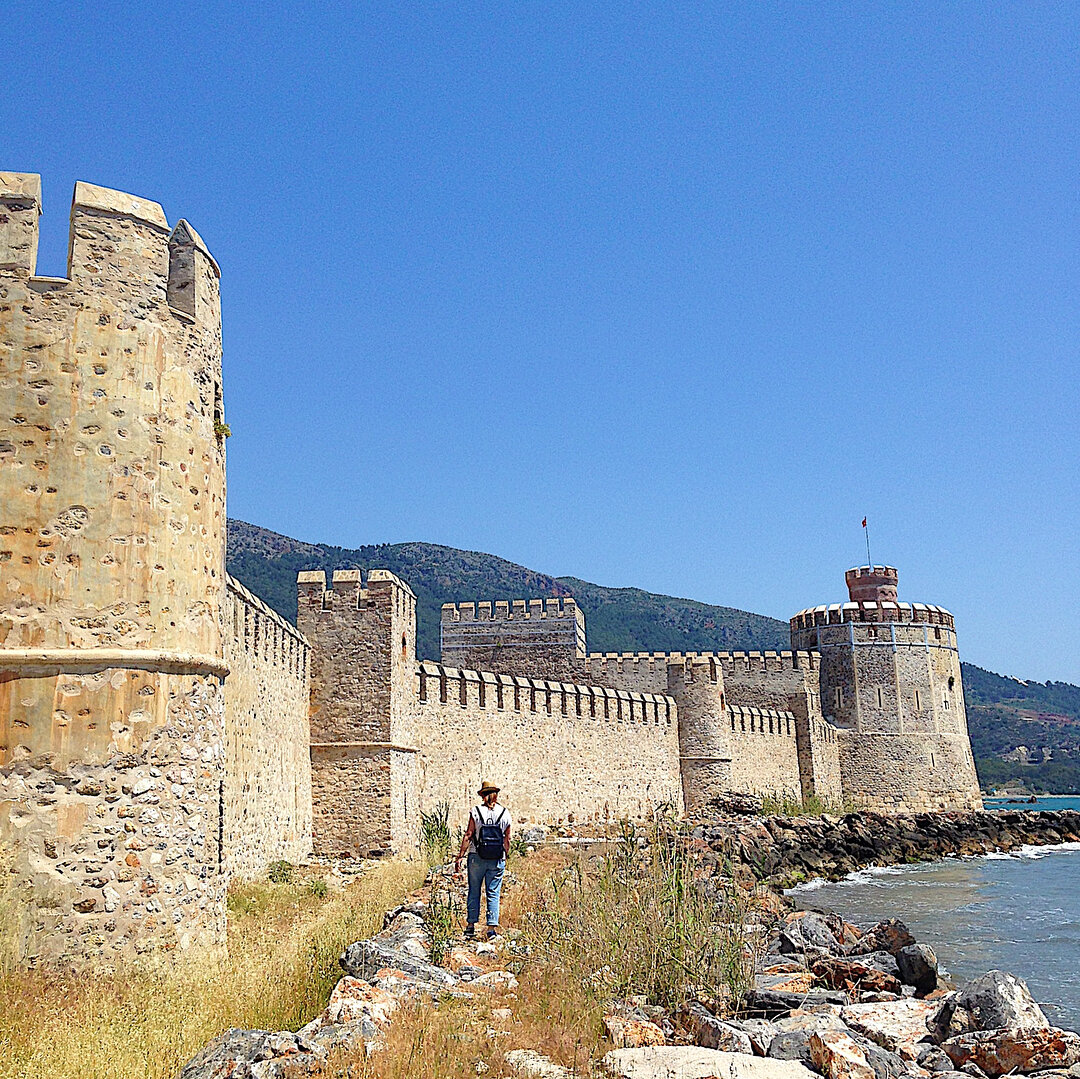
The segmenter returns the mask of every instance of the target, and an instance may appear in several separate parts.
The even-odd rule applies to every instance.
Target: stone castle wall
[[[224,599],[225,453],[222,435],[221,346],[217,267],[195,232],[183,222],[171,231],[160,205],[81,182],[75,186],[67,279],[36,277],[40,178],[3,172],[0,177],[0,590],[0,840],[11,846],[26,889],[29,955],[58,960],[223,941],[225,873],[221,853],[224,709],[221,616]]]
[[[228,578],[225,618],[225,656],[230,670],[226,684],[225,733],[224,844],[229,872],[248,879],[262,875],[270,863],[279,860],[299,862],[312,854],[312,814],[309,715],[310,691],[308,643],[294,627],[232,578]]]
[[[581,681],[584,670],[585,642],[585,619],[573,598],[522,600],[472,603],[444,604],[441,615],[441,657],[443,663],[460,668],[575,682]]]
[[[662,802],[682,811],[677,707],[671,697],[452,668],[423,662],[417,667],[415,692],[420,749],[421,796],[425,810],[443,802],[450,803],[453,821],[463,825],[481,779],[490,779],[504,788],[503,800],[518,821],[602,822],[624,817],[645,817]]]
[[[840,803],[839,744],[832,727],[819,714],[818,655],[804,652],[757,652],[589,654],[585,662],[588,677],[606,685],[656,692],[663,685],[677,699],[681,721],[684,792],[688,813],[704,808],[712,797],[730,791],[798,797],[816,795],[827,802]],[[687,681],[685,669],[696,671],[696,683]]]

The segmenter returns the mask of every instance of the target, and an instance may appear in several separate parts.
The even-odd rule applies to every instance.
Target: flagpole
[[[864,518],[863,523],[865,537],[867,554],[867,562],[868,566],[873,567],[873,563],[871,559],[867,518]]]

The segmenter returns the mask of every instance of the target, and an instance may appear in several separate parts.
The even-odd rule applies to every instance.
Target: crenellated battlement
[[[228,574],[226,578],[228,598],[226,613],[226,628],[231,634],[231,641],[234,646],[300,676],[306,671],[310,647],[308,640],[300,631],[234,578]]]
[[[645,726],[669,726],[677,719],[674,699],[665,695],[636,692],[450,667],[423,660],[416,668],[418,698],[421,704],[455,705],[465,708],[476,706],[483,709],[593,718]]]
[[[796,718],[790,710],[765,709],[749,706],[731,705],[726,709],[731,732],[737,734],[744,733],[748,734],[771,735],[794,738],[796,734]]]
[[[443,624],[478,621],[482,622],[521,619],[577,619],[581,613],[572,597],[527,600],[523,599],[454,603],[443,603],[441,619]]]
[[[842,604],[821,605],[800,611],[789,620],[793,632],[811,629],[819,626],[836,625],[847,623],[864,623],[887,622],[936,625],[955,629],[954,616],[944,608],[930,604],[898,602],[850,601]]]
[[[589,666],[605,666],[623,673],[661,672],[669,666],[689,664],[695,666],[714,664],[722,672],[732,672],[736,670],[761,671],[817,670],[818,658],[814,652],[806,650],[787,651],[754,651],[618,653],[589,653],[586,660]]]
[[[125,315],[142,320],[154,312],[161,318],[179,316],[220,334],[219,266],[202,239],[190,224],[182,219],[171,229],[160,203],[79,180],[75,186],[71,207],[66,278],[37,277],[39,219],[43,208],[40,175],[5,172],[0,173],[0,276],[25,280],[33,291],[56,300],[71,292],[96,295],[98,302],[110,301],[120,309],[119,327]]]
[[[382,569],[372,569],[367,572],[366,587],[361,569],[333,570],[330,587],[326,588],[326,576],[324,571],[302,571],[297,574],[298,604],[301,609],[312,610],[337,610],[358,609],[376,601],[377,595],[389,595],[402,607],[411,606],[414,610],[416,598],[411,588],[403,581],[390,571]]]

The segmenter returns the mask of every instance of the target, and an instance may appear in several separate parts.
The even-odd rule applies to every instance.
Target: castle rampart
[[[584,616],[571,597],[472,603],[443,604],[441,623],[441,650],[443,662],[461,667],[532,676],[579,680],[584,668],[585,632]]]
[[[225,655],[230,670],[226,685],[225,733],[224,848],[230,874],[252,878],[263,874],[271,861],[300,862],[312,854],[312,814],[309,716],[310,687],[308,642],[295,628],[230,576],[227,580]]]
[[[416,669],[417,726],[421,732],[422,800],[426,808],[447,801],[460,824],[474,798],[479,776],[494,776],[505,788],[516,819],[523,821],[601,822],[617,818],[645,816],[661,802],[682,810],[679,765],[678,710],[669,696],[454,668],[423,662]]]
[[[225,454],[221,430],[221,356],[217,266],[181,225],[171,231],[158,204],[89,184],[77,183],[71,210],[68,279],[35,277],[40,186],[37,176],[5,173],[0,175],[0,654],[0,840],[14,845],[17,869],[30,884],[27,954],[45,961],[224,940],[225,874],[221,847],[225,660],[223,656]],[[169,302],[182,290],[187,310]]]

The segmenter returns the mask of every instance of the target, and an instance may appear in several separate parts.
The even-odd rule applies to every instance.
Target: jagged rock
[[[876,1079],[875,1072],[862,1049],[848,1034],[837,1029],[810,1033],[809,1040],[811,1061],[815,1069],[819,1071],[828,1079]]]
[[[770,1058],[787,1061],[797,1061],[809,1065],[813,1059],[810,1048],[810,1036],[813,1031],[801,1030],[779,1031],[772,1040],[765,1055]]]
[[[938,982],[938,960],[932,948],[924,944],[913,944],[900,949],[895,958],[899,969],[899,975],[903,982],[916,988],[918,992],[925,994],[936,990]]]
[[[663,1030],[655,1023],[646,1019],[629,1018],[615,1014],[604,1016],[604,1025],[609,1037],[614,1045],[619,1048],[634,1048],[663,1045],[666,1039]]]
[[[844,992],[816,988],[800,993],[792,993],[775,990],[753,990],[746,997],[746,1013],[752,1017],[774,1018],[811,1005],[827,1004],[842,1005],[851,1003],[850,997]]]
[[[350,976],[345,976],[337,983],[323,1012],[301,1030],[301,1034],[312,1036],[325,1027],[367,1020],[373,1029],[388,1024],[391,1015],[398,1005],[398,999],[385,990]]]
[[[830,952],[839,948],[839,942],[829,926],[824,916],[815,912],[795,912],[786,919],[786,924],[779,934],[779,949],[782,954],[812,950]]]
[[[772,990],[789,993],[804,993],[813,988],[815,981],[815,977],[810,971],[798,971],[786,973],[771,973],[755,975],[754,983],[757,990]]]
[[[717,1079],[816,1079],[814,1073],[801,1064],[789,1061],[757,1057],[743,1054],[735,1054],[694,1046],[663,1046],[637,1049],[613,1050],[604,1056],[602,1062],[604,1069],[616,1079]]]
[[[850,991],[867,991],[900,994],[902,987],[896,962],[888,952],[879,951],[854,957],[824,956],[814,962],[811,969],[816,978],[829,988]]]
[[[959,1070],[966,1070],[967,1066],[974,1064],[992,1078],[1014,1071],[1025,1073],[1050,1068],[1067,1068],[1080,1061],[1080,1035],[1051,1027],[1025,1027],[982,1030],[957,1036],[943,1043],[942,1048]]]
[[[528,1077],[526,1079],[571,1079],[571,1073],[568,1069],[557,1064],[536,1051],[527,1049],[519,1049],[507,1052],[504,1058],[514,1076]]]
[[[955,994],[945,999],[937,1012],[928,1022],[930,1032],[938,1042],[976,1031],[999,1028],[1044,1029],[1051,1027],[1042,1010],[1032,997],[1024,981],[1006,972],[992,970],[966,984]]]
[[[350,944],[338,961],[345,973],[364,981],[375,982],[379,971],[389,968],[399,970],[420,981],[436,986],[452,986],[458,981],[452,973],[410,953],[388,945],[376,938]]]
[[[841,1010],[842,1021],[855,1032],[868,1038],[882,1048],[911,1061],[918,1059],[920,1045],[929,1038],[925,1020],[937,1010],[934,1003],[906,999],[893,1002],[849,1005]]]
[[[753,1050],[750,1037],[745,1031],[714,1016],[702,1004],[694,1002],[688,1005],[682,1012],[680,1016],[698,1046],[729,1052],[751,1054]]]
[[[471,979],[470,986],[482,988],[494,992],[512,991],[518,987],[518,982],[515,976],[507,970],[495,970]]]
[[[917,1048],[916,1063],[926,1071],[935,1072],[950,1072],[955,1070],[950,1058],[936,1045],[930,1042],[920,1042]]]
[[[537,845],[542,843],[546,840],[548,832],[546,828],[540,825],[531,825],[522,830],[521,837],[524,843],[531,845]]]
[[[232,1028],[212,1040],[182,1070],[178,1079],[300,1079],[318,1074],[327,1056],[326,1050],[303,1035],[287,1032],[273,1032]]]
[[[846,955],[860,956],[875,952],[885,951],[894,956],[904,948],[914,944],[915,940],[904,923],[896,919],[889,919],[873,925],[855,944],[848,947]]]
[[[766,1056],[773,1040],[779,1032],[778,1028],[770,1021],[762,1019],[742,1019],[730,1021],[730,1025],[744,1032],[747,1036],[753,1052],[760,1056]]]

